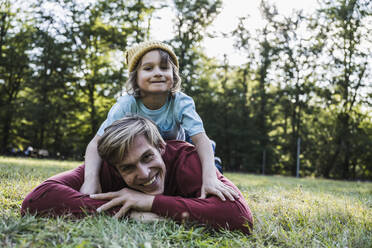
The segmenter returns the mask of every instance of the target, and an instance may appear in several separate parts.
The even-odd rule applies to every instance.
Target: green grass
[[[64,218],[37,218],[33,216],[20,217],[19,210],[23,199],[30,190],[47,178],[55,174],[78,166],[82,162],[63,162],[59,161],[0,157],[0,247],[161,247],[351,247],[372,247],[372,183],[338,181],[308,178],[300,179],[278,176],[261,176],[237,173],[225,173],[242,191],[252,211],[255,221],[254,231],[250,237],[237,232],[224,231],[216,232],[200,226],[184,225],[177,224],[171,220],[145,224],[129,220],[117,220],[103,215],[76,220]]]

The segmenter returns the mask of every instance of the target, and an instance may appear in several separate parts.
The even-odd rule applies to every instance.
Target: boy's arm
[[[203,199],[209,194],[217,195],[221,200],[225,201],[225,196],[232,200],[239,197],[237,193],[230,187],[217,179],[216,169],[214,163],[214,156],[212,146],[209,139],[206,134],[203,132],[190,137],[195,145],[197,151],[202,165],[202,181],[201,194],[200,198]]]
[[[80,192],[84,194],[92,194],[101,193],[102,191],[99,176],[101,164],[102,160],[98,153],[97,147],[97,143],[100,136],[96,135],[90,142],[87,147],[85,155],[85,165],[84,178],[84,182],[80,189]]]

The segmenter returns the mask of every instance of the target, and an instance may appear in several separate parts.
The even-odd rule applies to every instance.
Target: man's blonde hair
[[[98,144],[98,152],[102,159],[106,161],[111,165],[116,165],[122,161],[126,155],[132,144],[135,138],[140,135],[144,135],[147,140],[149,144],[158,149],[165,148],[165,143],[158,130],[156,126],[152,121],[140,116],[136,115],[131,115],[123,118],[112,123],[110,126],[106,127],[103,136],[99,139]]]

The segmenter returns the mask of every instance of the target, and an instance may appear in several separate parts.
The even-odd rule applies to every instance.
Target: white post
[[[300,137],[298,137],[297,144],[297,166],[296,175],[297,179],[299,177],[300,167],[300,145],[301,141]]]
[[[262,166],[262,173],[264,176],[265,172],[266,158],[266,147],[263,151]]]

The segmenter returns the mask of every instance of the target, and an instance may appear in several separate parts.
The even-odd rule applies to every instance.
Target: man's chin
[[[159,195],[163,194],[164,190],[165,189],[159,189],[161,188],[154,190],[153,190],[146,192],[144,190],[144,193],[151,195]]]
[[[141,186],[139,187],[131,187],[134,189],[140,192],[150,195],[158,195],[163,194],[164,190],[164,188],[160,186],[155,186],[154,188],[154,186],[150,188],[146,188],[146,187]]]
[[[147,194],[152,195],[158,195],[163,193],[164,191],[164,181],[162,177],[161,178],[160,173],[158,173],[155,177],[155,181],[150,185],[144,186],[144,184],[141,191]]]
[[[164,192],[158,192],[160,193],[156,192],[150,192],[152,193],[147,193],[148,195],[157,196],[155,195],[160,195]]]

